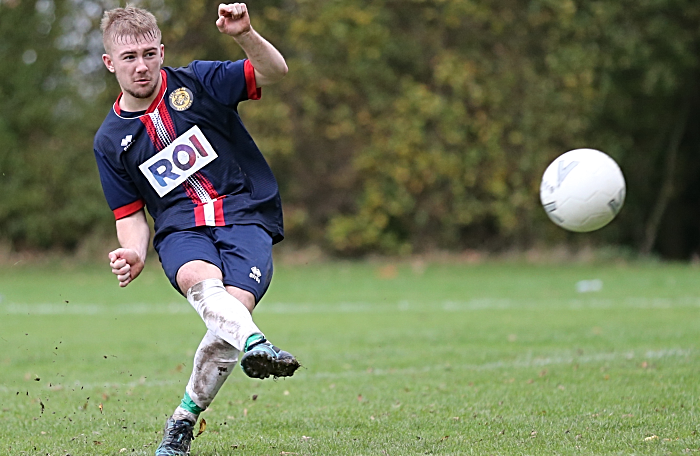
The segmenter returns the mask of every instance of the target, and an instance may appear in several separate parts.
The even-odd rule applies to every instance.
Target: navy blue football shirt
[[[200,226],[222,226],[236,224],[259,224],[270,233],[275,244],[283,239],[283,220],[278,186],[269,166],[240,119],[237,108],[241,101],[260,98],[261,92],[256,86],[253,66],[247,59],[234,62],[216,62],[194,61],[185,68],[161,68],[162,85],[157,97],[145,112],[128,113],[120,110],[118,98],[95,136],[94,149],[104,194],[117,220],[124,218],[146,207],[155,222],[156,240],[170,232]]]

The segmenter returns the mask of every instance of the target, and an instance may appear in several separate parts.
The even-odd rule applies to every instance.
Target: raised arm
[[[150,237],[150,228],[147,222],[144,210],[143,209],[131,215],[116,221],[116,227],[117,235],[121,248],[115,250],[109,253],[110,266],[113,272],[118,278],[120,287],[125,287],[139,275],[143,269],[145,263]]]
[[[218,8],[218,19],[216,24],[220,32],[232,36],[242,49],[255,69],[256,83],[257,87],[265,86],[279,81],[287,74],[288,70],[285,60],[279,51],[252,28],[246,4],[241,2],[231,4],[220,4]]]

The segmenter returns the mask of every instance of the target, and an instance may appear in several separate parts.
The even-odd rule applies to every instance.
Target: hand
[[[251,30],[251,26],[246,4],[244,3],[234,3],[232,4],[220,4],[218,8],[218,15],[219,17],[216,24],[220,32],[235,37]]]
[[[110,266],[112,269],[112,273],[116,275],[119,281],[119,287],[125,287],[139,275],[143,269],[144,265],[143,261],[136,251],[131,249],[119,248],[109,253]]]

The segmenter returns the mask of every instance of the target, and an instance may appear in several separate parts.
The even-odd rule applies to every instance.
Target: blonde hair
[[[105,11],[101,21],[100,27],[103,34],[103,44],[106,52],[110,53],[110,44],[127,42],[131,38],[137,42],[161,38],[161,33],[154,15],[146,10],[128,4],[123,8],[116,8],[111,10]]]

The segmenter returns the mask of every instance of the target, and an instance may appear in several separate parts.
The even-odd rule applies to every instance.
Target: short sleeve
[[[249,60],[245,59],[233,62],[229,61],[193,61],[190,65],[193,72],[208,93],[220,102],[229,106],[234,106],[242,101],[261,99],[261,89],[256,87],[255,71]]]
[[[104,194],[108,204],[114,215],[117,220],[126,217],[135,213],[142,209],[145,205],[143,200],[135,185],[126,172],[118,169],[112,165],[104,154],[96,149],[94,151]]]

